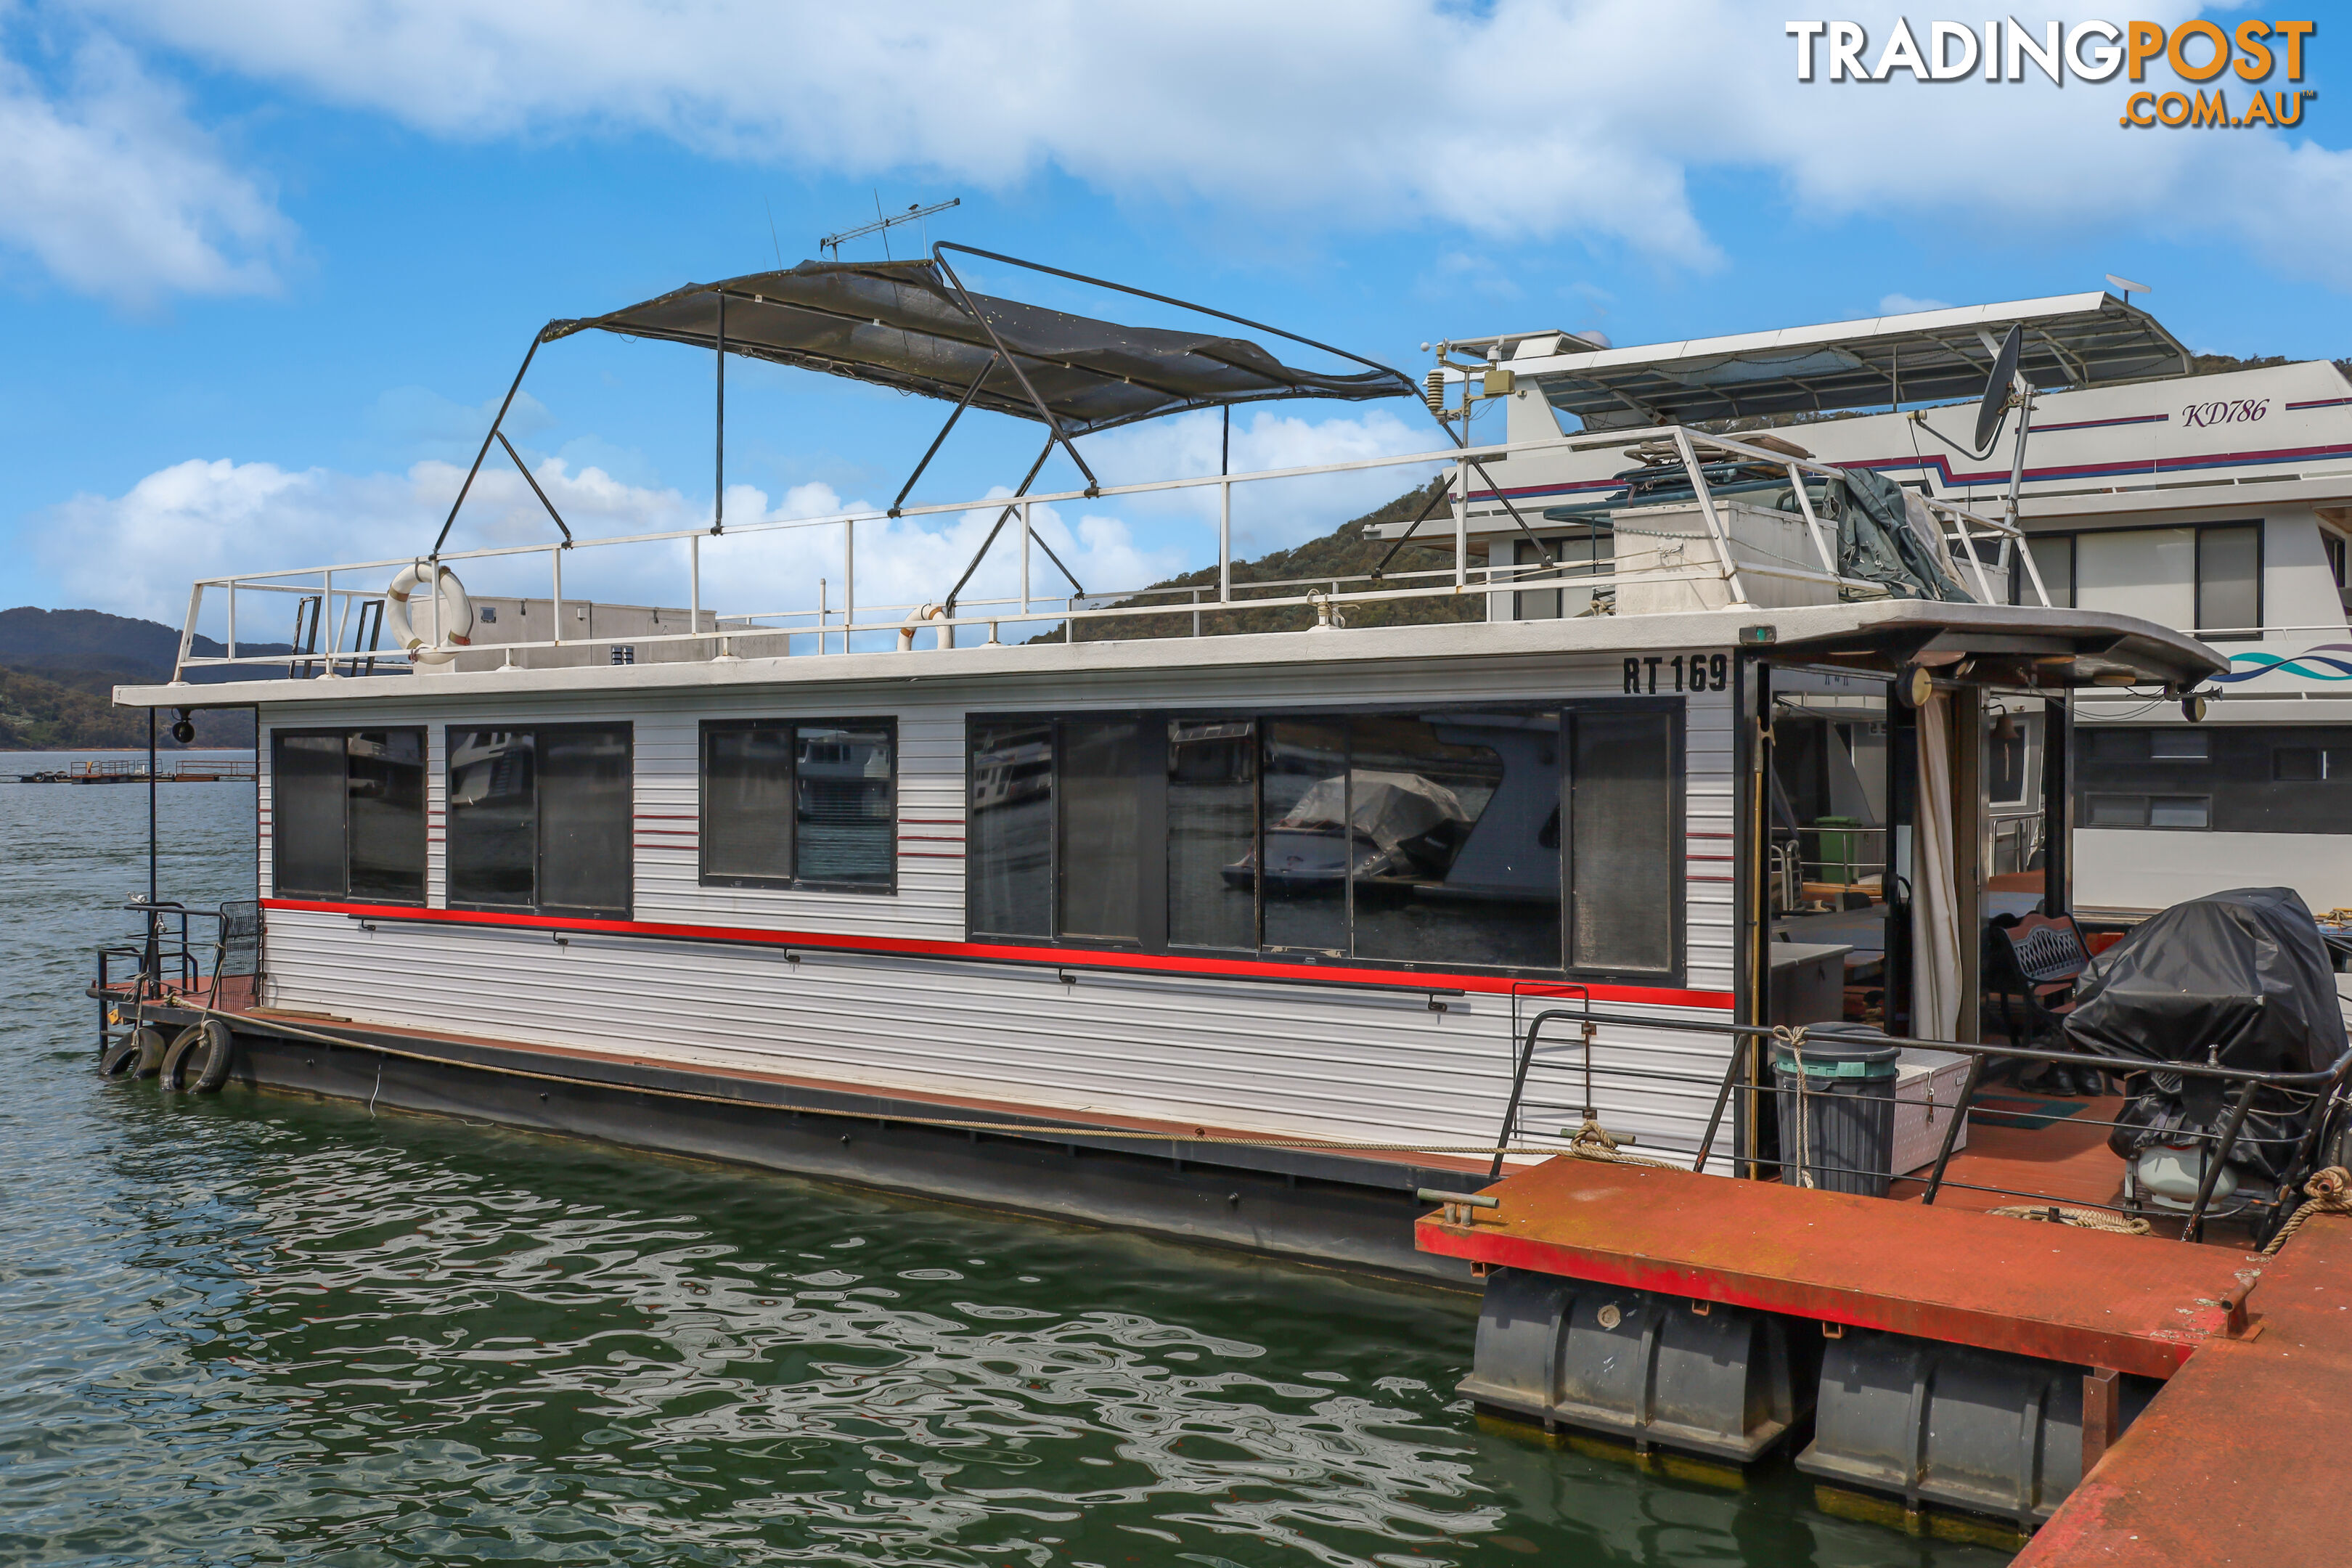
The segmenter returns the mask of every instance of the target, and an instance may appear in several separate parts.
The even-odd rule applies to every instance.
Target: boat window
[[[633,749],[629,725],[565,724],[509,729],[452,729],[448,731],[447,872],[449,906],[626,918],[632,897]]]
[[[2071,607],[2074,603],[2074,538],[2071,535],[2032,536],[2025,542],[2052,607]],[[2021,569],[2011,574],[2011,598],[2014,603],[2038,607],[2030,574]]]
[[[1575,714],[1570,793],[1571,808],[1572,967],[1584,970],[1662,973],[1674,968],[1675,891],[1681,879],[1677,836],[1675,751],[1672,714],[1656,710],[1616,712],[1598,710]]]
[[[701,815],[702,880],[708,885],[891,892],[896,880],[896,725],[893,720],[808,721],[760,720],[711,721],[702,724]]]
[[[2151,759],[2157,761],[2210,761],[2210,732],[2200,730],[2179,729],[2155,731],[2150,737],[2149,747]]]
[[[1050,721],[978,724],[971,732],[967,852],[971,925],[975,933],[1045,937],[1052,933],[1054,736]]]
[[[2200,636],[2228,640],[2258,637],[2263,614],[2261,524],[2203,526],[2197,531],[2197,626]]]
[[[1064,721],[1057,738],[1056,781],[1060,795],[1056,847],[1058,935],[1105,942],[1132,942],[1139,936],[1138,885],[1139,720]]]
[[[1167,721],[1167,863],[1168,940],[1171,945],[1245,951],[1256,948],[1257,905],[1250,862],[1255,837],[1258,767],[1257,725],[1252,720],[1173,719]]]
[[[1679,742],[1675,714],[1660,705],[1622,711],[1595,706],[1247,717],[1227,713],[977,721],[972,724],[969,879],[972,933],[1407,965],[1666,973],[1677,964]],[[1590,889],[1569,964],[1563,868],[1581,863]],[[1581,788],[1569,791],[1570,756],[1580,759]]]
[[[2316,747],[2284,747],[2274,750],[2273,777],[2275,782],[2319,782],[2328,776],[2326,750]]]
[[[370,730],[282,733],[273,735],[272,789],[273,890],[278,897],[348,898],[366,902],[422,904],[425,897],[425,742],[423,730]]]

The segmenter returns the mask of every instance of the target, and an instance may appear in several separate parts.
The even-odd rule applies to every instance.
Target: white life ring
[[[434,570],[440,645],[429,646],[415,633],[409,612],[409,599],[425,579],[425,568],[413,563],[397,575],[384,594],[383,627],[415,663],[440,664],[455,660],[458,649],[468,646],[475,616],[469,596],[452,570],[436,564]]]

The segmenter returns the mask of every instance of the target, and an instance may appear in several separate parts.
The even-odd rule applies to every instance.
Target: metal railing
[[[2260,1141],[2243,1132],[2258,1095],[2268,1093],[2307,1109],[2311,1123],[2298,1137],[2285,1169],[2299,1178],[2333,1118],[2352,1113],[2345,1087],[2352,1049],[2321,1072],[2266,1072],[2192,1062],[2154,1062],[2013,1046],[1890,1036],[1836,1024],[1815,1024],[1803,1030],[1595,1012],[1586,995],[1578,1005],[1546,1006],[1518,1034],[1516,1067],[1496,1147],[1523,1147],[1540,1133],[1528,1125],[1531,1111],[1575,1111],[1598,1127],[1601,1110],[1595,1079],[1618,1079],[1654,1091],[1665,1085],[1704,1086],[1711,1091],[1711,1110],[1696,1149],[1650,1149],[1648,1154],[1687,1158],[1694,1173],[1706,1173],[1737,1093],[1781,1094],[1759,1048],[1779,1042],[1863,1043],[1960,1055],[1969,1060],[1962,1089],[1948,1107],[1932,1097],[1870,1096],[1881,1101],[1952,1110],[1926,1177],[1902,1171],[1865,1171],[1805,1159],[1806,1173],[1923,1183],[1919,1202],[1932,1205],[1946,1188],[2025,1199],[2032,1203],[2109,1211],[2153,1220],[2180,1218],[2182,1241],[2200,1241],[2219,1179],[2234,1152]],[[2198,1191],[2186,1212],[2095,1202],[2039,1191],[1954,1180],[1949,1173],[1960,1129],[1979,1111],[1973,1103],[1990,1063],[2021,1062],[2079,1068],[2129,1079],[2151,1076],[2212,1080],[2226,1098],[2219,1128],[2183,1127],[2167,1133],[2167,1142],[2206,1145]],[[1646,1063],[1637,1066],[1600,1059],[1594,1048],[1601,1027],[1727,1037],[1734,1046],[1717,1079]],[[1552,1102],[1530,1098],[1530,1077],[1547,1064],[1581,1082],[1581,1100]],[[1735,1156],[1736,1174],[1786,1169],[1795,1162],[1748,1149]],[[1577,1031],[1557,1063],[1546,1064],[1539,1052],[1549,1025]],[[2255,1195],[2231,1213],[2274,1216],[2290,1192]],[[2061,1119],[2072,1126],[2114,1128],[2124,1124],[2070,1113]],[[1560,1149],[1569,1152],[1575,1135],[1562,1128]],[[1496,1155],[1488,1180],[1500,1177],[1504,1161]],[[1801,1105],[1809,1093],[1801,1074],[1796,1094]]]
[[[1543,587],[1614,588],[1625,583],[1719,582],[1732,605],[1748,604],[1743,573],[1817,584],[1843,595],[1884,596],[1885,584],[1842,574],[1836,527],[1817,515],[1804,478],[1839,479],[1839,468],[1683,427],[1651,427],[1233,474],[1181,478],[1061,492],[838,512],[811,519],[776,520],[519,546],[504,546],[209,578],[194,583],[173,679],[198,668],[286,665],[333,676],[361,672],[392,658],[354,633],[383,615],[383,588],[352,584],[355,577],[381,581],[407,567],[544,556],[560,631],[565,555],[573,551],[683,547],[689,629],[483,644],[472,652],[673,643],[700,645],[723,657],[735,638],[779,637],[809,639],[814,653],[850,651],[853,637],[935,632],[940,647],[956,647],[959,632],[985,630],[992,642],[1003,623],[1063,625],[1073,638],[1078,621],[1157,613],[1205,616],[1296,606],[1344,621],[1345,605]],[[1609,450],[1668,442],[1693,489],[1669,505],[1696,505],[1714,559],[1622,573],[1608,560],[1472,567],[1468,553],[1472,466],[1515,458]],[[1381,469],[1448,468],[1454,564],[1448,569],[1256,583],[1234,579],[1233,521],[1235,488]],[[1034,530],[1035,508],[1126,496],[1175,496],[1213,490],[1219,513],[1214,590],[1124,589],[1039,595],[1033,583],[1033,545],[1061,564]],[[898,517],[947,517],[975,512],[997,516],[978,565],[1006,522],[1018,518],[1019,593],[998,598],[965,598],[959,584],[937,602],[859,605],[855,595],[857,528]],[[706,541],[836,529],[840,532],[843,606],[717,611],[718,628],[706,628],[702,554]],[[1701,453],[1784,471],[1819,567],[1742,563],[1702,468]],[[2042,605],[2051,602],[2019,529],[1935,497],[1921,498],[1944,530],[1954,564],[1985,604],[2005,601],[1986,573],[1984,555],[2005,550],[2024,566]],[[257,593],[317,600],[295,652],[247,656],[237,653],[239,597]],[[226,653],[198,657],[192,648],[209,594],[226,601]],[[1191,596],[1161,612],[1134,605],[1139,596],[1176,592]],[[437,616],[439,596],[428,590],[417,595],[417,607]],[[447,646],[436,625],[427,642]]]

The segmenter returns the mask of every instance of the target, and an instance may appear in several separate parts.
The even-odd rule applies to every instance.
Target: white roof
[[[1588,351],[1570,337],[1522,339],[1509,363],[1521,379],[1539,385],[1552,405],[1595,429],[1747,416],[1972,398],[1980,394],[1992,366],[1994,347],[2013,323],[2025,327],[2021,370],[2039,387],[2085,386],[2191,374],[2190,353],[2147,313],[2105,292],[1953,308],[1675,342]]]

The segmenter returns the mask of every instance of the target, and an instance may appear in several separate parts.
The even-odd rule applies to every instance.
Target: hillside
[[[1390,550],[1389,541],[1365,537],[1369,529],[1386,523],[1409,521],[1423,506],[1441,479],[1412,491],[1312,541],[1232,566],[1236,598],[1290,597],[1307,591],[1301,586],[1247,587],[1244,584],[1364,576]],[[1483,620],[1486,609],[1483,594],[1458,598],[1434,597],[1351,605],[1347,610],[1349,625],[1361,626]],[[1077,622],[1076,640],[1125,640],[1192,635],[1192,616],[1187,609],[1172,613],[1111,616]],[[1305,629],[1314,619],[1312,609],[1303,606],[1205,614],[1200,626],[1204,636]],[[1202,587],[1213,595],[1218,573],[1213,566],[1155,584],[1119,605],[1189,604],[1192,590]],[[1409,545],[1388,564],[1389,574],[1452,568],[1452,554]],[[1443,531],[1451,525],[1442,511],[1422,524],[1423,531]],[[1061,641],[1065,633],[1058,627],[1029,641]],[[1345,584],[1348,591],[1361,591],[1365,583]]]
[[[0,750],[58,750],[145,746],[145,714],[112,706],[110,691],[117,684],[160,683],[168,679],[178,650],[179,632],[158,623],[88,609],[50,610],[24,605],[0,612]],[[255,729],[250,711],[236,710],[195,714],[196,748],[250,747]],[[200,637],[191,646],[197,654],[217,657],[226,650],[215,640]],[[286,651],[289,644],[239,645],[241,654]],[[230,672],[192,672],[192,679],[218,681]],[[165,749],[179,750],[165,733],[159,742]]]

